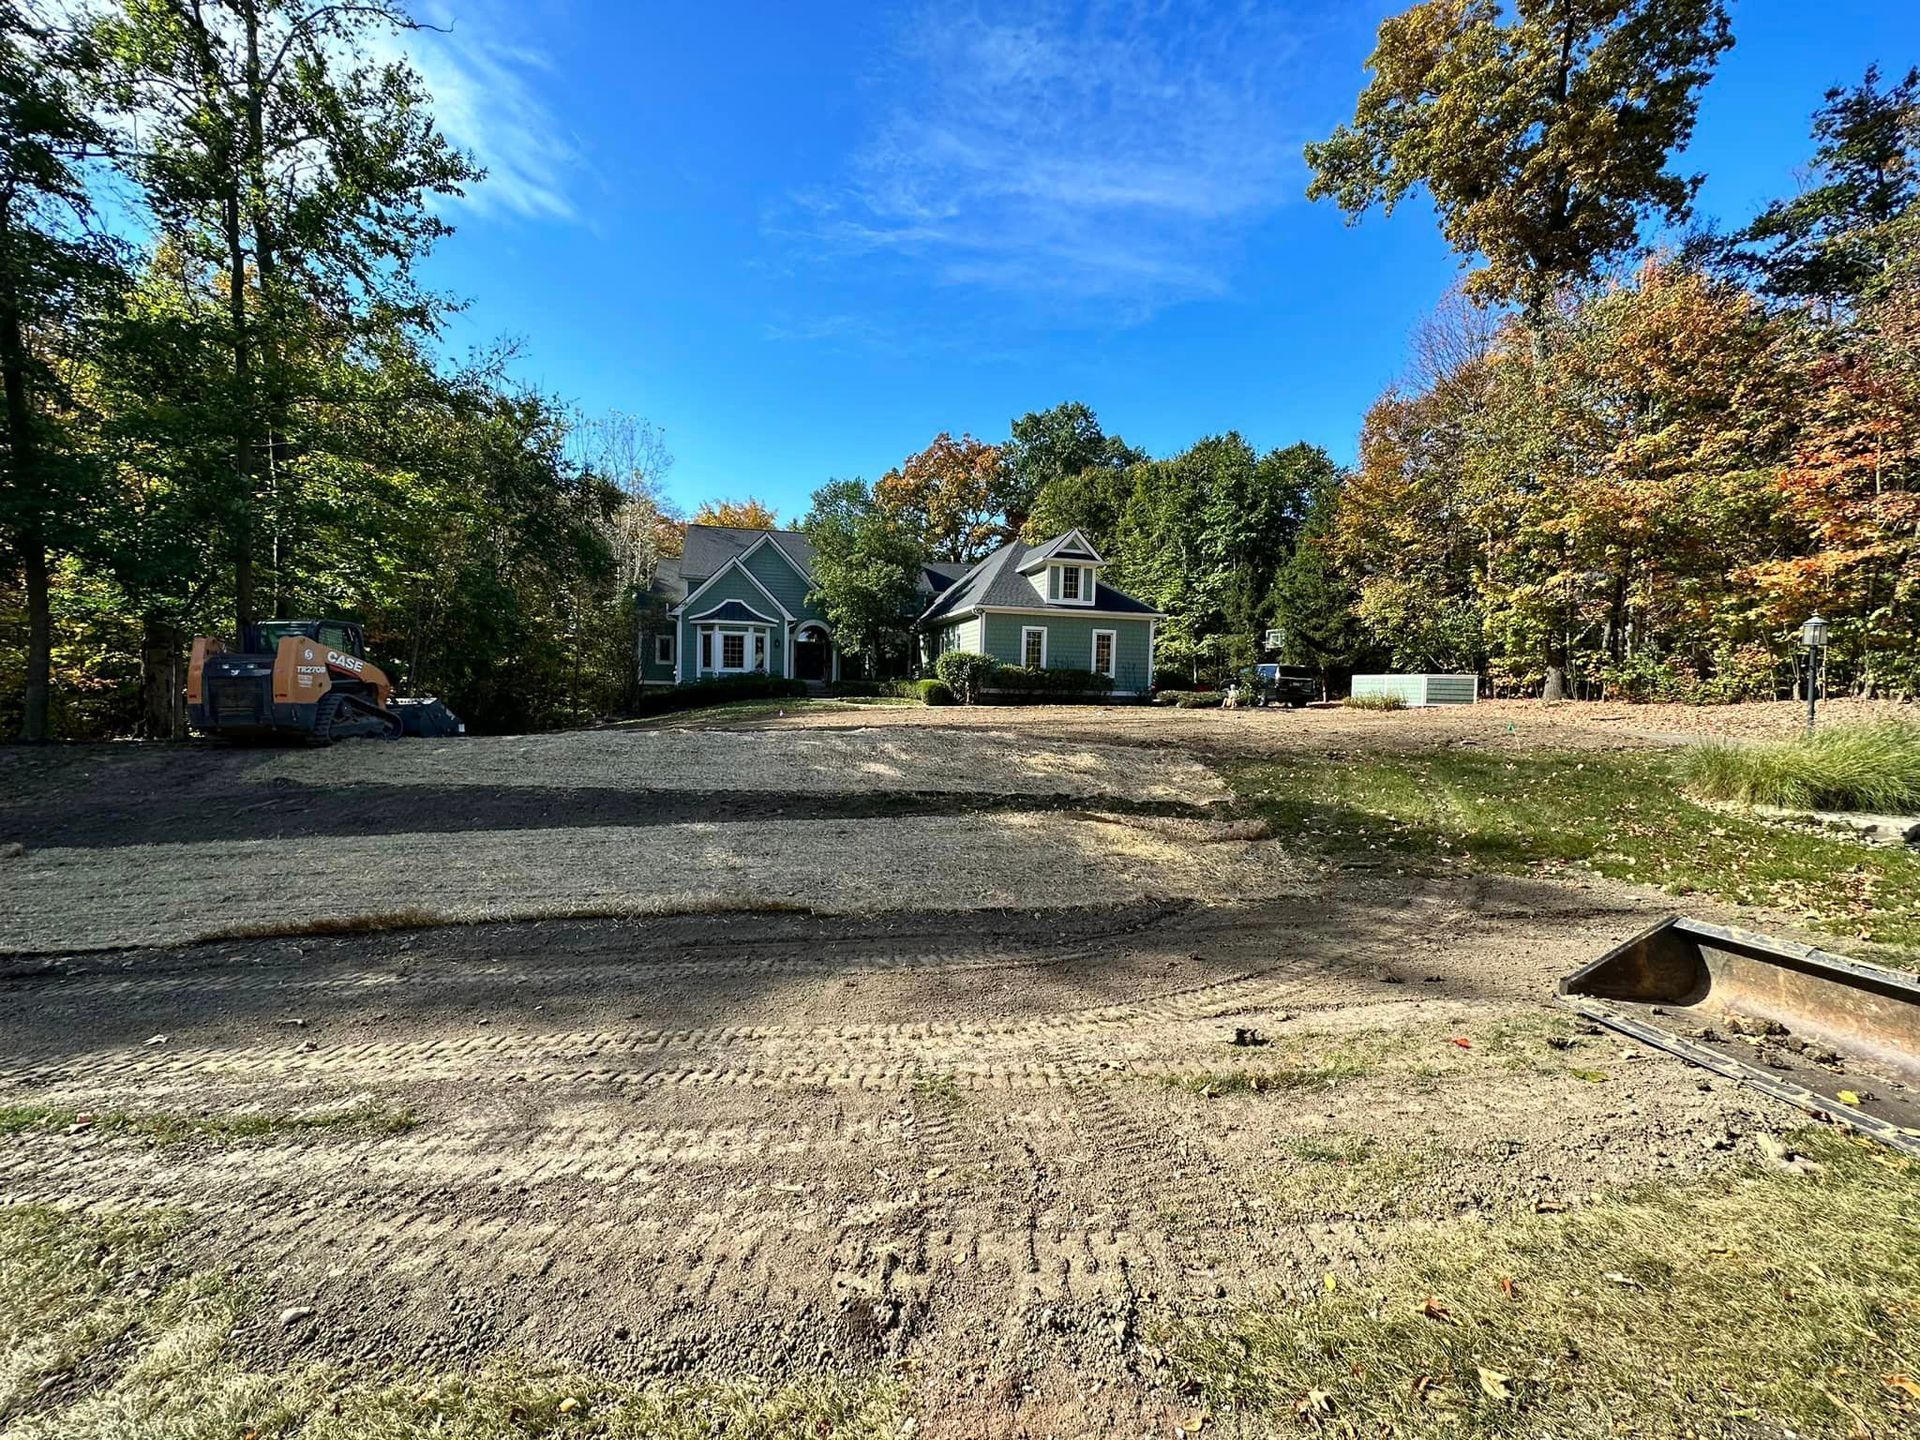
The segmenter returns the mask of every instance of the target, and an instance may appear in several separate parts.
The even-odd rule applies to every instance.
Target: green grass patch
[[[1737,745],[1720,743],[1698,746],[1688,752],[1681,769],[1688,790],[1706,799],[1798,809],[1904,813],[1920,812],[1920,725],[1891,721],[1873,724],[1837,727],[1780,743]]]
[[[1902,1385],[1920,1377],[1920,1168],[1869,1145],[1824,1133],[1798,1137],[1822,1168],[1806,1178],[1757,1168],[1686,1186],[1648,1187],[1567,1214],[1528,1216],[1492,1227],[1459,1221],[1417,1228],[1376,1273],[1310,1298],[1251,1308],[1226,1321],[1193,1321],[1175,1328],[1166,1345],[1177,1380],[1195,1388],[1220,1421],[1237,1416],[1253,1434],[1312,1431],[1418,1440],[1549,1435],[1569,1440],[1636,1435],[1735,1440],[1793,1432],[1810,1440],[1920,1433],[1920,1405]]]
[[[164,1112],[93,1111],[59,1106],[31,1105],[0,1106],[0,1137],[39,1132],[111,1133],[139,1137],[164,1146],[207,1140],[214,1143],[241,1143],[274,1139],[314,1132],[343,1132],[362,1135],[392,1135],[406,1132],[421,1122],[411,1109],[368,1103],[297,1114],[264,1112],[200,1115]]]
[[[1290,758],[1234,767],[1227,776],[1245,806],[1269,822],[1277,835],[1344,863],[1375,861],[1415,868],[1459,865],[1518,872],[1544,863],[1581,864],[1612,878],[1652,884],[1682,895],[1699,891],[1733,903],[1783,909],[1832,934],[1910,949],[1920,946],[1920,854],[1867,847],[1846,838],[1794,830],[1705,808],[1683,792],[1677,759],[1665,754],[1446,753]]]
[[[1364,695],[1349,695],[1340,702],[1344,708],[1377,711],[1399,711],[1408,708],[1404,697],[1395,693],[1383,693]]]
[[[1290,1219],[1336,1215],[1372,1218],[1400,1213],[1411,1187],[1435,1171],[1440,1158],[1426,1148],[1403,1143],[1385,1146],[1372,1137],[1338,1130],[1282,1141],[1279,1164],[1261,1191],[1280,1216]]]
[[[144,1440],[276,1440],[297,1436],[302,1440],[528,1440],[532,1437],[605,1437],[609,1440],[702,1440],[719,1434],[743,1440],[881,1440],[906,1434],[907,1402],[898,1382],[887,1376],[812,1376],[779,1383],[753,1378],[623,1384],[580,1373],[510,1363],[463,1375],[397,1373],[381,1379],[348,1380],[322,1364],[268,1372],[240,1366],[229,1341],[244,1300],[216,1278],[169,1265],[180,1222],[167,1218],[140,1220],[81,1218],[42,1207],[0,1208],[0,1432],[15,1440],[137,1435]]]

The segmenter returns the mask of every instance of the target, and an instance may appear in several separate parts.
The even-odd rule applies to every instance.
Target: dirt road
[[[179,1262],[229,1272],[250,1296],[234,1354],[246,1366],[319,1358],[365,1374],[462,1369],[508,1353],[615,1375],[853,1372],[890,1364],[909,1377],[921,1435],[1165,1433],[1180,1409],[1155,1344],[1168,1322],[1355,1272],[1407,1225],[1568,1205],[1630,1181],[1717,1167],[1792,1120],[1745,1092],[1582,1031],[1548,1003],[1553,976],[1649,922],[1660,897],[1576,880],[1403,879],[1387,872],[1322,875],[1272,839],[1171,839],[1219,792],[1203,772],[1181,815],[1159,813],[1178,754],[1095,752],[1090,794],[1032,790],[963,731],[915,726],[883,737],[910,756],[924,750],[971,789],[855,803],[865,778],[778,733],[753,737],[833,819],[792,798],[752,820],[692,819],[745,773],[727,739],[652,788],[610,786],[601,739],[576,767],[601,781],[552,785],[525,759],[478,803],[459,808],[468,779],[437,774],[431,806],[383,767],[404,748],[341,747],[325,763],[180,751],[38,760],[32,799],[55,843],[110,879],[117,852],[154,848],[143,807],[192,808],[168,786],[220,801],[198,845],[257,845],[258,868],[199,874],[201,907],[224,913],[263,884],[306,895],[316,859],[362,839],[325,798],[357,797],[381,842],[543,848],[566,826],[514,826],[509,802],[587,811],[627,843],[595,881],[645,887],[662,866],[724,877],[724,852],[676,850],[673,826],[766,827],[766,842],[815,856],[807,901],[864,894],[872,867],[945,853],[965,833],[1004,864],[1005,900],[953,910],[928,889],[855,914],[752,913],[529,921],[82,952],[101,932],[73,891],[40,888],[7,912],[41,927],[0,966],[0,1103],[96,1116],[0,1139],[0,1200],[98,1212],[184,1207]],[[220,767],[247,766],[315,788],[294,810],[234,808]],[[262,1116],[257,1134],[189,1133],[166,1144],[108,1118]],[[1094,802],[1123,816],[1073,850],[1054,829]],[[1184,891],[1123,850],[1138,835],[1173,848]],[[411,1116],[411,1128],[299,1123],[360,1112]],[[94,817],[59,831],[56,800],[93,794]],[[1033,749],[1070,755],[1083,737],[1028,734]],[[1233,851],[1225,885],[1193,855]],[[124,844],[97,812],[107,805],[128,817]]]

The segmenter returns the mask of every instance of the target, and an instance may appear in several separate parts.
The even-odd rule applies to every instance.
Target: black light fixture
[[[1801,642],[1807,653],[1806,685],[1808,710],[1806,728],[1810,736],[1815,727],[1820,654],[1828,644],[1830,629],[1829,622],[1816,613],[1803,623],[1800,633]]]

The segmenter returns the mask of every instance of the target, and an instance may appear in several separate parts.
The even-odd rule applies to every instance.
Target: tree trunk
[[[28,611],[28,638],[21,740],[40,743],[50,738],[51,636],[49,565],[47,552],[36,525],[21,542]]]
[[[1567,682],[1564,664],[1551,662],[1547,665],[1542,698],[1548,701],[1559,701],[1567,698]]]
[[[180,631],[165,615],[150,613],[143,616],[141,647],[141,730],[146,737],[156,739],[179,739],[185,736],[184,671]]]
[[[22,739],[33,743],[49,739],[51,654],[50,569],[43,523],[48,502],[39,475],[39,459],[27,382],[27,352],[17,297],[10,280],[0,292],[0,370],[4,371],[6,428],[13,473],[9,476],[23,510],[17,542],[24,573],[28,613],[28,634]]]

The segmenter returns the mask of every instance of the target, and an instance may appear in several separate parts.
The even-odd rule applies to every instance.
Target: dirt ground
[[[1409,1224],[1565,1207],[1633,1182],[1718,1168],[1796,1122],[1793,1111],[1582,1028],[1551,1004],[1552,980],[1668,911],[1667,896],[1578,877],[1413,879],[1382,870],[1331,874],[1211,815],[1224,790],[1194,757],[1293,746],[1655,744],[1679,727],[1488,707],[1471,714],[891,710],[830,726],[799,717],[741,732],[557,736],[420,749],[360,744],[317,755],[121,747],[0,755],[0,838],[27,848],[1,865],[0,1107],[296,1117],[367,1103],[419,1117],[403,1134],[286,1127],[242,1145],[205,1137],[167,1146],[105,1127],[36,1129],[0,1141],[0,1202],[107,1211],[184,1207],[180,1263],[228,1270],[253,1298],[238,1340],[243,1364],[326,1359],[357,1373],[460,1369],[510,1354],[623,1376],[897,1370],[911,1387],[923,1436],[1165,1434],[1184,1411],[1155,1343],[1168,1323],[1358,1272]],[[230,924],[388,915],[396,904],[451,910],[445,866],[481,914],[530,910],[546,894],[575,917],[163,945]]]

